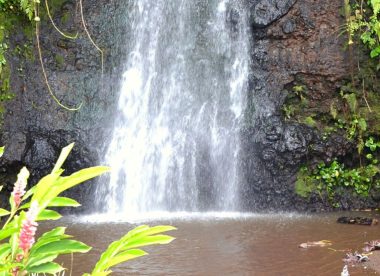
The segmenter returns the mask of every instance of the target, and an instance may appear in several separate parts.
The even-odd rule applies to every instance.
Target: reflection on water
[[[164,224],[175,225],[179,229],[171,234],[178,239],[168,245],[146,248],[150,255],[121,265],[115,270],[113,275],[267,275],[340,275],[343,265],[342,259],[345,253],[336,250],[349,249],[360,250],[364,241],[380,238],[380,226],[372,226],[342,225],[335,222],[338,216],[343,214],[335,214],[308,216],[281,214],[276,215],[244,215],[235,217],[229,216],[196,216],[192,218],[188,216],[184,219],[173,217],[159,221],[150,221],[149,225]],[[76,218],[72,218],[66,221],[61,221],[59,225],[68,224],[68,233],[73,235],[78,239],[94,247],[90,254],[75,256],[72,275],[80,275],[84,272],[90,272],[102,252],[110,242],[120,237],[135,226],[126,222],[108,223],[82,223]],[[324,239],[332,240],[332,249],[322,248],[299,249],[298,245],[303,242],[323,240]],[[350,269],[351,275],[377,275],[373,271],[359,267]],[[70,264],[70,258],[62,260],[66,265]],[[366,216],[376,216],[366,212]]]

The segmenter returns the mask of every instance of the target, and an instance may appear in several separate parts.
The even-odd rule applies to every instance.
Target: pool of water
[[[170,245],[155,246],[146,248],[150,255],[123,264],[114,269],[114,275],[250,275],[340,275],[344,264],[342,260],[345,254],[342,250],[348,249],[361,250],[364,241],[380,238],[380,226],[341,225],[335,222],[338,217],[344,215],[360,215],[370,217],[379,217],[374,213],[347,214],[337,213],[321,215],[277,214],[262,215],[217,213],[201,214],[192,214],[180,213],[172,215],[158,215],[141,217],[129,222],[110,217],[115,222],[107,222],[105,218],[100,216],[94,216],[81,218],[73,217],[51,224],[40,225],[45,229],[58,225],[67,225],[69,234],[93,247],[89,254],[78,254],[74,256],[72,271],[72,276],[80,275],[85,272],[90,272],[102,252],[110,242],[117,239],[138,224],[147,224],[151,225],[168,224],[175,226],[179,229],[170,233],[177,238]],[[301,249],[298,246],[301,242],[328,240],[332,241],[332,247]],[[360,266],[350,269],[350,275],[377,275],[374,270]],[[65,258],[60,261],[70,268],[71,258]]]

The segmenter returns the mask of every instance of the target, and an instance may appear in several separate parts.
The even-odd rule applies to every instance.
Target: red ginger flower
[[[22,197],[25,193],[25,189],[27,184],[27,180],[29,176],[29,171],[25,168],[27,167],[23,167],[17,177],[17,181],[14,185],[13,193],[12,191],[13,198],[16,208],[20,205]]]
[[[37,229],[38,223],[37,225],[36,220],[38,213],[38,209],[39,209],[37,201],[33,201],[31,205],[31,206],[26,214],[26,218],[23,220],[19,240],[19,246],[23,251],[25,256],[34,243],[35,242],[35,238],[34,237]]]

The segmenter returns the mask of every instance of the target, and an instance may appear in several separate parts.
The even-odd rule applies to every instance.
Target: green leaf
[[[53,220],[57,220],[61,218],[62,217],[58,212],[51,210],[45,209],[44,211],[43,209],[37,217],[36,221]]]
[[[54,261],[58,256],[57,254],[52,254],[50,255],[38,255],[30,256],[27,263],[26,264],[26,268],[24,269],[28,270],[32,267],[37,266]]]
[[[110,167],[100,166],[95,166],[97,167],[86,168],[72,174],[72,175],[65,177],[61,177],[59,182],[57,185],[57,189],[61,192],[62,192],[75,186],[83,182],[93,178],[110,171]]]
[[[357,101],[356,94],[354,93],[350,93],[352,94],[345,94],[343,97],[347,102],[351,111],[352,112],[356,112],[357,106]]]
[[[9,215],[10,213],[10,212],[4,209],[0,208],[0,217]]]
[[[46,239],[53,237],[60,236],[64,234],[66,229],[66,227],[58,227],[53,229],[48,232],[44,233],[38,240],[37,242],[38,244],[38,241]]]
[[[36,250],[43,245],[53,242],[69,238],[73,237],[69,235],[65,235],[65,232],[66,228],[64,227],[57,227],[50,231],[43,234],[32,247],[30,252],[32,256]]]
[[[67,157],[70,153],[73,147],[74,147],[74,143],[72,143],[70,144],[64,148],[63,148],[57,161],[52,171],[52,175],[53,174],[59,171],[61,168],[63,164],[67,158]]]
[[[64,197],[57,197],[53,199],[52,199],[48,205],[46,206],[49,207],[78,207],[82,205],[75,200],[70,198]],[[25,209],[30,207],[30,202],[28,202],[20,207],[20,209]]]
[[[141,225],[130,231],[120,239],[111,243],[105,252],[101,256],[94,269],[92,273],[102,272],[109,268],[108,263],[111,259],[120,254],[128,249],[137,248],[135,247],[157,244],[165,244],[171,242],[174,238],[169,236],[163,235],[154,235],[156,234],[168,231],[174,230],[177,228],[170,226],[160,226],[150,227],[146,225]]]
[[[28,269],[28,272],[31,273],[46,273],[54,275],[64,270],[64,268],[58,264],[53,262],[48,262],[50,263],[46,263],[36,266],[34,266]]]
[[[92,248],[81,242],[73,240],[60,240],[58,241],[52,242],[44,245],[38,248],[34,253],[37,254],[58,254],[80,253],[84,253],[88,252]]]
[[[1,147],[0,148],[0,157],[2,157],[3,156],[5,147],[3,146]]]
[[[0,232],[0,241],[4,239],[9,237],[10,236],[15,232],[17,232],[19,228],[15,226],[10,226],[9,224],[8,227],[4,229],[1,229]]]
[[[34,193],[31,202],[36,201],[38,202],[41,210],[45,208],[53,198],[57,197],[56,196],[50,197],[43,200],[43,198],[47,196],[45,195],[50,192],[53,188],[55,183],[60,176],[62,172],[61,170],[60,172],[53,174],[46,175],[46,176],[41,179],[35,187]]]
[[[2,263],[1,260],[2,260],[8,255],[11,253],[11,247],[9,243],[4,243],[6,244],[1,244],[0,247],[0,263]]]
[[[130,249],[132,250],[128,250],[121,253],[112,258],[107,262],[106,269],[108,269],[108,268],[127,261],[130,260],[146,255],[148,254],[144,251],[139,249]]]
[[[370,2],[374,12],[374,15],[377,15],[380,11],[380,0],[370,0]]]
[[[64,191],[84,182],[85,181],[100,175],[110,170],[109,167],[100,166],[94,167],[83,169],[69,176],[56,178],[52,182],[46,189],[44,194],[41,196],[37,196],[37,190],[34,196],[36,200],[40,203],[41,208],[46,207],[50,202],[52,200],[58,196],[58,195]]]
[[[131,242],[127,242],[129,243],[127,245],[123,247],[123,250],[139,247],[140,247],[157,244],[167,244],[174,240],[175,238],[172,237],[167,235],[153,235],[155,236],[140,237],[142,238],[135,239]]]
[[[360,130],[364,132],[365,131],[367,130],[367,123],[365,119],[364,118],[360,118],[358,121],[358,123]]]
[[[380,46],[377,47],[370,52],[370,57],[373,58],[374,58],[380,55]]]
[[[52,199],[48,205],[48,207],[78,207],[82,205],[75,200],[70,198],[64,197],[57,197],[53,199]]]

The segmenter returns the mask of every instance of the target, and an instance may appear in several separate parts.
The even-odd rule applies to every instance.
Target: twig
[[[363,97],[366,103],[370,113],[372,113],[372,111],[371,107],[370,107],[366,97],[366,93],[365,89],[364,78],[362,81],[362,87]]]

